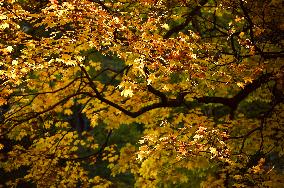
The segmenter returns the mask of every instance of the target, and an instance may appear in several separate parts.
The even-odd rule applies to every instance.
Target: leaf
[[[64,114],[68,115],[72,115],[73,113],[71,109],[65,109],[64,112]]]
[[[242,88],[246,87],[245,86],[245,84],[241,82],[237,82],[237,85]]]
[[[132,87],[125,89],[121,92],[121,96],[128,97],[132,97],[133,95],[133,90],[130,88]]]
[[[67,1],[5,0],[0,7],[0,134],[1,141],[0,168],[3,184],[9,187],[20,187],[26,185],[37,187],[215,187],[243,187],[260,186],[281,187],[284,178],[280,166],[284,145],[282,90],[283,80],[282,44],[281,31],[284,23],[276,21],[282,19],[281,0],[260,2],[256,1],[193,1],[165,1],[151,0],[133,1],[129,0],[115,1]]]

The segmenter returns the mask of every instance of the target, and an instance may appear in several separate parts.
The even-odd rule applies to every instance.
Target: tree
[[[277,0],[248,1],[210,0],[142,0],[138,1],[122,0],[97,1],[93,0],[67,1],[1,0],[0,19],[0,60],[1,92],[0,97],[1,115],[0,140],[2,181],[8,186],[75,187],[125,187],[128,183],[140,187],[243,187],[283,187],[283,157],[284,152],[283,103],[284,74],[283,69],[283,37],[282,2]]]

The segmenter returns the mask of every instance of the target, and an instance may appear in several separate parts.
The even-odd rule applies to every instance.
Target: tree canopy
[[[283,41],[284,29],[282,1],[278,0],[139,0],[65,0],[0,0],[0,174],[0,185],[12,187],[212,187],[282,187],[284,183],[284,149],[283,104],[284,94]]]

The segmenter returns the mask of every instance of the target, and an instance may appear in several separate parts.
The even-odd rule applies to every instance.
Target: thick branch
[[[147,87],[148,91],[157,96],[160,97],[160,98],[163,103],[166,102],[167,102],[167,98],[165,94],[162,92],[156,89],[152,86],[151,85],[147,85]]]
[[[251,83],[245,86],[243,90],[242,90],[236,95],[232,98],[233,103],[237,106],[238,104],[239,103],[244,99],[252,92],[259,88],[262,84],[264,84],[268,82],[272,79],[273,75],[272,73],[268,73],[261,76],[257,79],[255,80]]]
[[[179,107],[185,105],[185,104],[184,97],[188,94],[182,92],[178,95],[176,99],[170,99],[162,92],[153,88],[151,85],[147,85],[148,91],[160,98],[161,100],[160,102],[144,107],[139,110],[135,112],[132,112],[124,108],[118,104],[111,101],[103,97],[103,95],[98,90],[92,79],[88,74],[84,67],[80,67],[86,76],[88,80],[91,87],[95,93],[94,97],[107,104],[119,110],[125,114],[129,116],[134,118],[139,116],[148,111],[159,108],[166,107]],[[272,73],[268,73],[261,76],[260,77],[244,87],[244,89],[231,98],[219,97],[213,97],[205,96],[207,97],[194,98],[200,103],[217,103],[225,105],[231,108],[232,113],[236,109],[239,103],[247,97],[250,93],[254,91],[258,88],[263,84],[268,82],[272,79],[273,75]],[[194,102],[190,102],[186,104],[187,108],[191,108],[190,104]]]
[[[218,97],[211,97],[205,96],[207,97],[196,98],[198,102],[203,103],[219,103],[225,105],[229,107],[233,110],[235,110],[240,102],[245,99],[248,95],[257,89],[263,84],[267,83],[268,82],[272,79],[273,75],[272,73],[268,73],[261,76],[257,79],[252,82],[253,83],[248,84],[232,98]]]
[[[139,110],[135,112],[132,112],[113,102],[107,99],[97,90],[96,86],[87,72],[82,66],[81,68],[88,80],[91,87],[95,93],[95,95],[88,92],[83,92],[75,93],[69,96],[58,102],[46,109],[40,112],[35,113],[28,117],[19,120],[15,120],[16,123],[12,126],[5,132],[0,135],[1,137],[9,132],[15,127],[21,124],[39,116],[53,109],[57,106],[65,102],[75,96],[84,94],[90,96],[90,97],[99,99],[100,101],[109,105],[119,110],[125,114],[129,116],[134,118],[139,116],[151,110],[159,108],[168,107],[180,107],[184,105],[191,110],[195,105],[195,101],[186,103],[183,98],[189,93],[181,92],[175,99],[171,99],[167,98],[165,94],[151,87],[149,91],[151,92],[162,99],[160,102],[147,106],[143,107]],[[263,84],[268,82],[273,79],[273,74],[269,73],[261,76],[256,80],[249,84],[245,86],[243,90],[242,90],[233,97],[232,98],[218,97],[212,97],[206,96],[207,97],[194,98],[200,103],[217,103],[225,105],[231,108],[232,112],[236,109],[239,103],[247,97],[250,93],[254,91],[258,88]]]

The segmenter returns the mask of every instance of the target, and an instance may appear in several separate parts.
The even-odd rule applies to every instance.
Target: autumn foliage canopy
[[[284,27],[282,1],[278,0],[127,0],[0,0],[0,185],[11,187],[220,187],[282,187],[284,183],[284,139],[283,106],[284,92],[283,43]]]

